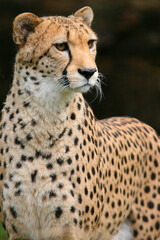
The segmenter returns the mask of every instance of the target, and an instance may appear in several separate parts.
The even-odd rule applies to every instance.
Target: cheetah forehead
[[[44,41],[44,38],[46,43],[47,39],[48,39],[49,44],[52,44],[60,41],[60,42],[69,40],[73,39],[72,40],[75,44],[77,40],[81,40],[81,44],[87,40],[93,39],[97,39],[96,35],[90,27],[80,18],[78,18],[74,16],[65,17],[61,16],[54,16],[52,17],[44,17],[40,19],[42,19],[42,23],[37,26],[36,31],[36,32],[39,37],[39,41]],[[36,38],[36,35],[34,35],[34,38]]]

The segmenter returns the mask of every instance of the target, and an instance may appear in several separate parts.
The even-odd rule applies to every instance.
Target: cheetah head
[[[52,95],[56,95],[69,94],[79,92],[87,92],[91,87],[96,86],[100,89],[100,84],[98,70],[95,61],[97,36],[90,27],[93,17],[93,10],[89,7],[84,7],[76,12],[75,14],[68,17],[55,16],[49,17],[44,17],[40,18],[31,13],[24,13],[17,16],[13,23],[13,37],[15,42],[19,47],[16,59],[17,67],[23,76],[20,77],[25,80],[24,84],[26,88],[42,98],[42,94],[46,98]]]

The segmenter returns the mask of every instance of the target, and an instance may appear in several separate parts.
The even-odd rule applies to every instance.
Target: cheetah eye
[[[88,43],[89,49],[92,49],[93,48],[95,44],[95,40],[89,40]]]
[[[67,51],[69,49],[68,46],[67,42],[63,42],[61,43],[57,43],[53,45],[58,49],[56,50],[63,51]]]

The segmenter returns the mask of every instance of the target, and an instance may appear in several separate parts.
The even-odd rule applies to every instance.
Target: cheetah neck
[[[55,91],[56,87],[54,83],[55,80],[48,77],[44,80],[41,75],[40,76],[37,72],[35,75],[32,70],[28,68],[28,73],[29,71],[31,75],[33,80],[30,78],[27,79],[26,74],[26,70],[25,72],[22,68],[21,72],[17,66],[15,66],[15,71],[13,84],[13,88],[15,92],[18,96],[19,100],[25,102],[29,103],[30,107],[32,106],[32,108],[36,109],[37,114],[38,113],[44,118],[51,116],[55,118],[55,120],[58,116],[60,120],[64,121],[66,118],[69,112],[69,108],[65,106],[70,106],[71,108],[73,100],[76,95],[76,93],[69,91],[61,91],[59,90]],[[36,78],[36,81],[34,81],[34,78]],[[35,84],[38,83],[40,84]]]
[[[81,106],[76,116],[80,125],[84,120],[85,102],[83,97],[81,93],[77,93],[73,95],[66,96],[61,99],[56,98],[54,95],[52,99],[52,104],[47,102],[48,98],[46,96],[46,103],[44,100],[43,102],[44,96],[42,98],[35,96],[33,91],[28,87],[28,83],[24,83],[23,79],[23,75],[16,72],[15,73],[13,84],[10,93],[7,98],[6,105],[6,109],[9,102],[11,107],[10,112],[12,111],[14,117],[11,122],[16,126],[20,127],[23,130],[31,132],[36,135],[36,139],[44,145],[44,135],[48,140],[49,136],[46,134],[50,133],[56,140],[62,134],[64,130],[68,128],[73,122],[77,122],[72,120],[73,113],[77,112],[78,107],[81,103]],[[78,103],[80,100],[80,104]],[[14,105],[12,104],[14,101]]]

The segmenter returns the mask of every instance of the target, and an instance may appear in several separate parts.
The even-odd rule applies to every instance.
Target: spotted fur
[[[98,71],[95,62],[97,37],[90,27],[93,17],[93,12],[88,6],[68,17],[46,17],[40,18],[30,13],[21,14],[14,21],[13,27],[14,33],[14,41],[20,47],[16,57],[13,84],[8,94],[2,113],[0,127],[0,215],[10,240],[17,239],[31,239],[36,240],[61,239],[116,240],[159,240],[160,234],[160,140],[155,131],[149,126],[133,118],[125,117],[116,117],[98,121],[89,106],[85,101],[81,93],[87,91],[95,85],[100,90],[100,83]]]

